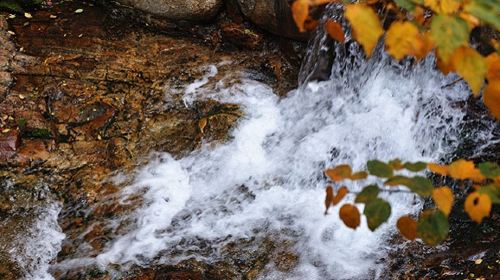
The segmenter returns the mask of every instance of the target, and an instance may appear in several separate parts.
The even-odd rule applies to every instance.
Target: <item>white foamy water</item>
[[[399,216],[419,210],[419,202],[410,194],[385,195],[392,205],[392,214],[389,222],[374,232],[368,230],[364,218],[360,227],[356,231],[345,227],[338,217],[338,206],[330,210],[330,215],[324,216],[324,190],[327,182],[323,174],[324,168],[342,163],[349,163],[356,169],[364,168],[367,160],[375,158],[383,160],[398,158],[409,161],[426,160],[437,160],[457,148],[459,129],[464,113],[455,103],[466,99],[468,94],[463,84],[441,87],[451,81],[432,69],[432,61],[415,67],[410,74],[395,66],[381,61],[353,69],[348,75],[317,83],[310,83],[281,100],[264,84],[245,78],[227,87],[221,82],[205,87],[208,81],[204,79],[186,87],[186,105],[195,99],[208,98],[240,105],[245,114],[231,134],[233,139],[216,147],[207,145],[187,157],[176,159],[165,153],[154,156],[150,163],[137,172],[133,183],[122,191],[123,204],[130,195],[143,194],[144,205],[128,217],[133,223],[125,234],[116,237],[105,251],[86,264],[96,262],[105,269],[111,265],[150,264],[153,259],[157,262],[173,263],[192,256],[207,261],[214,261],[228,256],[221,255],[221,248],[229,242],[269,237],[279,240],[292,240],[295,245],[294,250],[299,256],[299,265],[287,274],[274,270],[271,263],[262,279],[359,279],[376,277],[382,267],[376,261],[385,254],[386,241],[395,229],[395,221]],[[215,67],[210,65],[206,79],[217,79]],[[351,184],[350,191],[358,191],[363,185]],[[354,196],[348,196],[345,202],[352,202]]]
[[[48,271],[51,263],[56,257],[61,248],[62,241],[65,237],[57,221],[61,206],[59,203],[52,203],[38,210],[34,222],[26,236],[20,232],[18,237],[13,243],[9,252],[13,259],[18,265],[24,275],[24,280],[54,280],[53,276]]]

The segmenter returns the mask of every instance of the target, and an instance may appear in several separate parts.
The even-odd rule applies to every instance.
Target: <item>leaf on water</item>
[[[448,176],[449,172],[449,169],[447,165],[441,165],[432,163],[428,163],[427,167],[431,172],[444,176]]]
[[[307,0],[296,0],[292,5],[292,15],[295,22],[300,32],[305,32],[306,30],[304,26],[304,24],[306,21],[309,15],[309,1]]]
[[[356,206],[355,206],[351,204],[346,204],[341,207],[339,211],[339,215],[341,219],[347,227],[354,229],[356,229],[360,224],[360,215],[359,211]]]
[[[483,100],[485,105],[489,110],[492,115],[498,120],[500,120],[500,80],[492,80],[494,81],[490,81],[485,90],[483,96]]]
[[[378,160],[371,160],[367,162],[367,167],[370,174],[378,177],[387,178],[392,177],[393,173],[393,170],[390,165]]]
[[[368,6],[363,4],[350,4],[345,6],[345,16],[351,24],[352,28],[353,36],[362,46],[364,50],[367,57],[370,57],[372,53],[374,48],[377,44],[379,39],[382,35],[384,31],[383,32],[382,26],[378,17],[374,10]]]
[[[377,185],[369,185],[365,187],[364,187],[362,191],[356,196],[355,202],[358,203],[367,203],[376,198],[377,198],[378,194],[379,194],[380,190]]]
[[[345,37],[343,29],[341,25],[341,24],[338,23],[330,19],[328,19],[325,24],[325,28],[330,37],[335,40],[341,43],[344,43],[345,39]]]
[[[385,43],[387,52],[393,57],[397,60],[400,60],[406,56],[414,55],[417,53],[416,46],[420,45],[420,35],[419,31],[415,25],[408,21],[402,22],[398,21],[391,24],[386,34]]]
[[[467,1],[464,7],[464,11],[468,12],[481,20],[493,26],[498,30],[500,29],[500,6],[498,0],[475,0],[473,1]]]
[[[367,219],[368,227],[371,231],[375,230],[390,217],[391,211],[391,207],[389,203],[384,200],[379,198],[375,198],[365,205],[364,212],[363,212]]]
[[[448,187],[444,186],[446,187],[442,187],[433,189],[432,193],[432,197],[438,209],[441,210],[447,217],[450,213],[454,202],[454,198],[452,190]]]
[[[478,164],[478,169],[480,170],[481,174],[490,179],[493,179],[499,176],[500,176],[500,167],[498,164],[491,162],[484,162]]]
[[[342,186],[337,192],[337,193],[333,199],[332,202],[333,205],[336,205],[347,195],[348,191],[348,190],[346,186]]]
[[[484,83],[487,71],[487,65],[485,59],[475,50],[471,48],[466,46],[462,46],[455,51],[452,56],[451,61],[456,72],[461,76],[467,81],[474,95],[478,95]]]
[[[330,179],[336,182],[341,181],[345,179],[350,177],[352,173],[352,168],[348,165],[342,164],[344,165],[339,165],[331,169],[326,169],[325,173]]]
[[[415,240],[417,236],[417,223],[411,216],[407,215],[399,218],[396,225],[402,236],[409,240]]]
[[[432,246],[436,245],[446,239],[449,231],[449,224],[447,219],[445,215],[441,211],[433,209],[424,211],[421,215],[417,225],[417,236],[421,238],[425,243]]]
[[[325,205],[325,215],[326,215],[329,208],[332,203],[332,202],[334,198],[333,190],[332,186],[327,186],[326,190]]]
[[[414,172],[418,172],[422,171],[427,168],[427,163],[419,161],[414,163],[410,162],[405,163],[404,166],[407,170]]]
[[[432,39],[435,43],[439,51],[438,56],[443,62],[447,63],[449,59],[456,49],[462,46],[467,45],[469,37],[469,32],[467,23],[462,19],[456,16],[439,14],[432,19],[430,30]]]
[[[477,192],[481,194],[487,194],[490,198],[493,204],[500,204],[500,184],[491,184],[489,185],[484,186],[480,188],[479,188]]]
[[[466,199],[464,205],[464,209],[472,220],[480,224],[484,218],[489,216],[491,209],[492,205],[492,201],[489,195],[477,191],[470,194]]]
[[[485,179],[478,169],[476,169],[474,164],[472,161],[468,161],[463,159],[461,159],[454,162],[449,165],[449,174],[452,178],[460,180],[470,179],[476,182],[480,182],[484,180]]]

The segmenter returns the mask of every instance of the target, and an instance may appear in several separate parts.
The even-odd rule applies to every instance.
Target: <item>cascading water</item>
[[[433,69],[433,57],[413,66],[395,63],[379,50],[371,60],[365,61],[356,44],[351,44],[346,48],[338,45],[334,50],[336,56],[330,79],[320,82],[307,82],[280,100],[267,85],[252,80],[246,73],[240,73],[237,82],[231,77],[218,77],[216,64],[208,67],[206,77],[186,87],[184,99],[187,107],[195,100],[206,98],[240,105],[245,114],[231,134],[231,140],[216,147],[207,145],[185,157],[176,159],[165,153],[155,154],[149,163],[133,175],[133,182],[121,191],[121,203],[127,204],[129,197],[142,196],[143,205],[129,215],[110,222],[111,226],[117,228],[126,220],[126,231],[122,226],[106,249],[95,257],[68,260],[55,265],[60,268],[96,264],[105,269],[118,266],[127,267],[132,264],[172,263],[192,257],[211,262],[225,258],[221,252],[226,244],[243,240],[256,243],[266,238],[291,241],[300,263],[290,272],[279,272],[269,264],[262,279],[360,279],[377,277],[383,266],[376,261],[384,256],[388,240],[394,230],[394,221],[401,215],[418,211],[420,202],[413,195],[401,193],[384,196],[392,204],[392,214],[389,222],[373,232],[368,231],[365,221],[356,231],[346,228],[337,216],[338,206],[330,210],[330,215],[324,216],[324,189],[327,181],[323,174],[324,168],[345,162],[360,170],[369,159],[389,160],[396,157],[407,161],[428,160],[437,161],[458,148],[465,111],[456,104],[466,100],[469,95],[464,83],[452,83],[455,77],[445,77]],[[313,54],[324,48],[324,33],[320,33],[309,52]],[[475,138],[486,140],[493,136],[488,132],[471,131]],[[361,185],[349,185],[351,191],[359,190]]]

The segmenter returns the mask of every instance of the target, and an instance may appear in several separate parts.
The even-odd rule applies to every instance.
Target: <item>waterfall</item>
[[[362,170],[369,159],[387,160],[397,158],[407,161],[438,161],[456,151],[466,136],[486,143],[492,139],[493,124],[487,123],[488,129],[471,129],[464,135],[466,110],[460,105],[470,97],[465,83],[454,83],[456,76],[446,77],[434,69],[434,58],[430,57],[419,63],[393,61],[379,48],[371,59],[365,60],[358,44],[336,45],[329,43],[324,31],[319,31],[310,45],[300,78],[302,86],[280,99],[269,86],[256,81],[247,73],[236,73],[230,77],[219,76],[217,67],[230,67],[230,62],[207,66],[206,77],[185,86],[184,100],[187,107],[195,100],[210,99],[239,105],[244,112],[228,142],[216,146],[206,145],[182,158],[176,158],[166,153],[156,153],[148,163],[133,174],[121,174],[133,179],[121,192],[119,203],[127,204],[130,197],[142,196],[142,206],[126,216],[109,222],[116,229],[114,237],[98,256],[64,261],[55,266],[60,268],[96,264],[103,269],[126,268],[134,264],[174,263],[193,257],[211,263],[231,256],[224,255],[224,246],[233,243],[250,243],[255,250],[263,240],[273,240],[278,245],[285,241],[293,245],[291,249],[298,257],[298,264],[291,271],[283,272],[268,264],[261,279],[357,279],[378,278],[384,266],[378,261],[385,256],[388,242],[395,231],[395,221],[399,216],[418,211],[422,202],[412,194],[403,193],[382,195],[393,205],[390,220],[374,232],[368,230],[365,219],[357,230],[348,229],[338,217],[339,206],[331,208],[328,215],[324,215],[324,191],[328,182],[323,173],[324,168],[345,163]],[[317,54],[335,54],[329,75],[324,81],[315,81],[311,74],[320,63]],[[348,184],[350,191],[357,191],[364,186],[359,183]],[[331,6],[326,15],[331,17],[336,8]],[[349,194],[344,201],[352,203],[354,196]]]

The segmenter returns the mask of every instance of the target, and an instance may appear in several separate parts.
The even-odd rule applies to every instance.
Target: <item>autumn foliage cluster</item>
[[[497,164],[488,162],[479,164],[477,168],[473,162],[461,159],[447,165],[419,162],[413,163],[409,162],[403,163],[398,159],[387,162],[372,160],[367,162],[367,171],[353,172],[349,165],[340,165],[326,170],[325,173],[329,179],[336,183],[346,180],[354,181],[367,179],[370,175],[383,180],[383,185],[371,184],[364,187],[355,197],[354,204],[344,204],[339,210],[339,216],[346,226],[355,229],[360,225],[361,216],[356,204],[364,204],[363,213],[366,217],[368,228],[374,232],[381,224],[387,221],[391,214],[391,207],[389,203],[377,195],[382,192],[402,191],[401,186],[423,198],[432,197],[436,208],[424,210],[416,221],[410,214],[400,217],[397,222],[397,227],[402,235],[409,240],[420,238],[429,245],[436,245],[447,237],[449,228],[448,217],[455,202],[453,190],[447,186],[434,187],[431,181],[420,173],[426,170],[439,176],[446,176],[461,182],[473,184],[474,191],[468,195],[463,206],[465,211],[473,221],[479,223],[490,214],[493,204],[500,204],[500,168]],[[335,194],[332,186],[328,186],[326,190],[325,207],[325,215],[331,206],[339,204],[349,192],[346,186],[340,187]],[[405,171],[408,174],[417,174],[413,176],[397,174]]]
[[[344,15],[350,25],[352,36],[362,47],[367,57],[370,57],[379,40],[384,37],[386,51],[396,60],[400,60],[406,57],[412,57],[419,61],[435,50],[437,60],[437,67],[445,74],[454,72],[461,76],[468,84],[473,94],[478,97],[483,90],[483,101],[494,117],[500,120],[500,43],[492,38],[491,45],[497,50],[485,57],[475,50],[469,41],[471,30],[479,26],[489,25],[496,32],[500,31],[500,0],[362,0],[358,1],[324,0],[295,0],[292,5],[292,13],[299,30],[303,32],[316,26],[316,21],[310,17],[309,12],[312,7],[333,3],[345,2]],[[345,39],[342,24],[329,19],[325,24],[325,28],[330,36],[337,41],[343,43]],[[383,21],[379,18],[391,13],[391,22],[386,31],[383,27]]]

